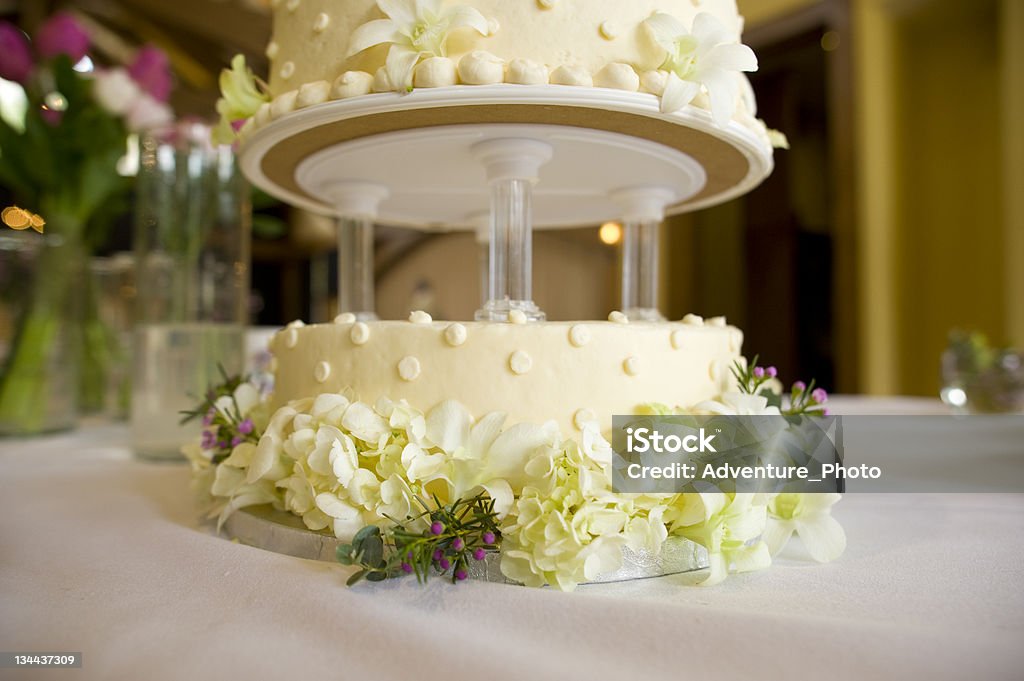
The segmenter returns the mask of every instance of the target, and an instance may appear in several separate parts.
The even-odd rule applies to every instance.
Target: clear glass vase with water
[[[237,169],[231,148],[211,145],[208,126],[187,123],[141,139],[135,242],[137,297],[132,395],[132,442],[137,455],[145,459],[181,460],[180,447],[199,433],[200,423],[181,424],[182,411],[192,408],[210,386],[219,382],[222,371],[230,375],[242,372],[245,364],[245,336],[249,282],[249,190]]]

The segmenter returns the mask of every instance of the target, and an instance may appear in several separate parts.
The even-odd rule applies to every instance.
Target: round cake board
[[[325,532],[315,532],[307,529],[299,517],[266,505],[246,508],[235,512],[224,523],[222,533],[244,544],[287,555],[319,561],[336,562],[336,549],[344,542]],[[708,568],[707,551],[701,546],[683,538],[671,537],[664,544],[659,554],[623,549],[623,566],[615,572],[601,575],[591,583],[603,583],[647,578],[688,572]],[[468,578],[486,581],[504,583],[515,583],[505,577],[500,570],[500,555],[490,552],[484,561],[470,561]]]
[[[479,216],[488,214],[489,196],[485,169],[471,151],[475,144],[490,139],[512,138],[540,140],[554,147],[553,159],[542,167],[534,195],[534,225],[540,229],[593,225],[622,218],[623,208],[610,197],[615,191],[639,187],[666,187],[677,197],[665,212],[678,214],[722,203],[750,191],[767,177],[773,168],[772,149],[750,130],[734,122],[725,127],[715,126],[708,112],[692,106],[674,114],[661,114],[656,96],[608,89],[553,86],[500,85],[417,89],[409,94],[384,93],[328,102],[292,112],[255,131],[239,150],[243,171],[257,187],[293,205],[321,214],[336,215],[329,188],[343,182],[374,183],[389,190],[376,218],[379,223],[435,231],[478,228]]]

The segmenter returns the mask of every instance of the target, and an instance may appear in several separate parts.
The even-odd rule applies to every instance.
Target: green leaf
[[[362,554],[362,560],[363,564],[371,566],[377,566],[382,562],[384,549],[383,541],[378,534],[377,536],[369,537],[365,539],[362,545],[363,549]]]
[[[367,574],[366,579],[371,582],[378,582],[385,581],[388,577],[387,572],[381,571],[372,571]]]
[[[353,547],[350,545],[339,545],[336,550],[336,558],[338,562],[344,565],[352,565],[354,561],[353,558]]]
[[[359,545],[366,539],[371,536],[380,536],[380,528],[375,525],[367,525],[357,532],[353,539],[353,545]]]
[[[346,582],[347,586],[351,587],[355,585],[365,577],[367,576],[367,570],[360,570],[350,576]]]

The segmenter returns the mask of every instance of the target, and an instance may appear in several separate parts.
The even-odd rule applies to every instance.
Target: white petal
[[[793,522],[770,517],[767,522],[762,538],[772,556],[777,555],[785,547],[794,531],[794,527]]]
[[[393,45],[388,54],[385,66],[389,81],[393,89],[400,92],[406,91],[412,86],[414,68],[420,57],[420,53],[404,46],[398,45]]]
[[[351,482],[358,465],[357,455],[353,447],[345,447],[341,440],[335,442],[330,451],[329,460],[332,472],[342,486],[347,488]]]
[[[377,5],[388,17],[401,26],[410,26],[416,22],[419,3],[415,0],[377,0]]]
[[[657,43],[671,53],[675,53],[676,43],[679,37],[685,36],[689,33],[680,21],[673,16],[663,13],[655,13],[644,22],[650,31],[652,36]]]
[[[712,49],[705,59],[704,65],[710,69],[718,69],[728,71],[752,72],[758,70],[758,63],[756,55],[750,47],[740,44],[722,44]]]
[[[342,426],[357,438],[371,444],[376,444],[383,435],[390,433],[389,424],[378,414],[365,404],[357,402],[350,405],[342,419]]]
[[[771,566],[771,555],[765,543],[763,542],[758,542],[751,546],[747,546],[737,551],[731,552],[731,556],[733,563],[733,570],[738,573],[762,570]]]
[[[538,448],[551,443],[550,434],[546,428],[534,424],[523,423],[515,425],[501,434],[494,442],[488,454],[488,467],[493,477],[507,479],[516,487],[515,481],[522,477],[526,464]]]
[[[254,408],[260,403],[260,395],[258,390],[251,384],[246,382],[239,385],[234,392],[234,400],[238,407],[240,414],[244,417]]]
[[[280,444],[273,435],[264,435],[260,440],[251,459],[246,478],[247,483],[251,484],[259,480],[269,472],[277,461],[280,448]]]
[[[488,21],[478,10],[464,5],[460,5],[452,8],[445,14],[451,28],[468,27],[472,28],[482,35],[487,35],[489,31]]]
[[[514,495],[511,487],[507,481],[499,479],[494,479],[481,486],[488,494],[494,502],[494,511],[497,515],[499,519],[504,519],[510,510],[514,502]]]
[[[359,510],[345,501],[341,500],[338,496],[330,493],[322,493],[317,495],[315,500],[317,508],[332,518],[341,519],[347,519],[359,515]]]
[[[846,535],[840,524],[829,515],[817,514],[815,516],[805,519],[801,517],[794,521],[795,528],[809,554],[818,562],[828,562],[837,558],[842,554],[846,547]]]
[[[475,458],[483,457],[490,449],[498,436],[507,417],[504,412],[493,412],[480,419],[471,429],[469,444],[471,455]]]
[[[666,87],[661,100],[661,111],[664,113],[672,113],[680,110],[689,104],[698,93],[700,88],[699,84],[689,81],[684,81],[678,77],[675,73],[670,73]]]
[[[691,33],[697,40],[701,47],[712,47],[730,41],[731,36],[726,28],[719,19],[712,14],[705,12],[700,12],[694,19]]]
[[[711,101],[711,114],[716,125],[723,127],[727,126],[734,114],[737,94],[736,89],[737,84],[733,73],[719,71],[715,72],[700,73],[698,77],[706,88]]]
[[[266,490],[254,487],[247,489],[245,492],[231,499],[221,512],[217,524],[217,531],[219,532],[223,524],[235,511],[245,507],[270,503],[274,500],[274,495]]]
[[[426,437],[435,445],[444,451],[450,454],[465,446],[469,439],[472,419],[467,409],[461,404],[450,399],[438,405],[426,415]]]
[[[362,25],[353,32],[347,56],[348,58],[364,50],[377,45],[395,43],[404,39],[399,32],[395,22],[388,20],[375,20]]]
[[[702,586],[713,586],[718,584],[725,580],[728,575],[728,564],[724,556],[720,552],[716,552],[709,555],[709,566],[710,570],[708,575],[703,581],[699,583]]]
[[[436,18],[441,14],[441,7],[444,0],[415,0],[414,7],[414,12],[419,19]]]
[[[837,493],[818,493],[812,494],[808,493],[803,496],[802,505],[805,513],[825,511],[829,511],[833,505],[837,503],[842,499],[842,495]]]

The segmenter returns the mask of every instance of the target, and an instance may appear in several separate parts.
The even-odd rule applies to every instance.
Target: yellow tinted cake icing
[[[554,419],[565,434],[576,432],[581,413],[596,418],[604,431],[610,428],[612,415],[634,413],[645,403],[687,406],[715,397],[732,386],[731,366],[740,356],[742,332],[718,319],[706,322],[692,316],[684,323],[549,322],[536,324],[404,321],[362,323],[341,319],[340,323],[289,327],[278,334],[270,344],[277,363],[274,406],[326,392],[350,392],[352,397],[373,405],[380,397],[406,401],[424,413],[445,400],[461,401],[477,418],[492,412],[507,412],[510,422],[544,423]]]

